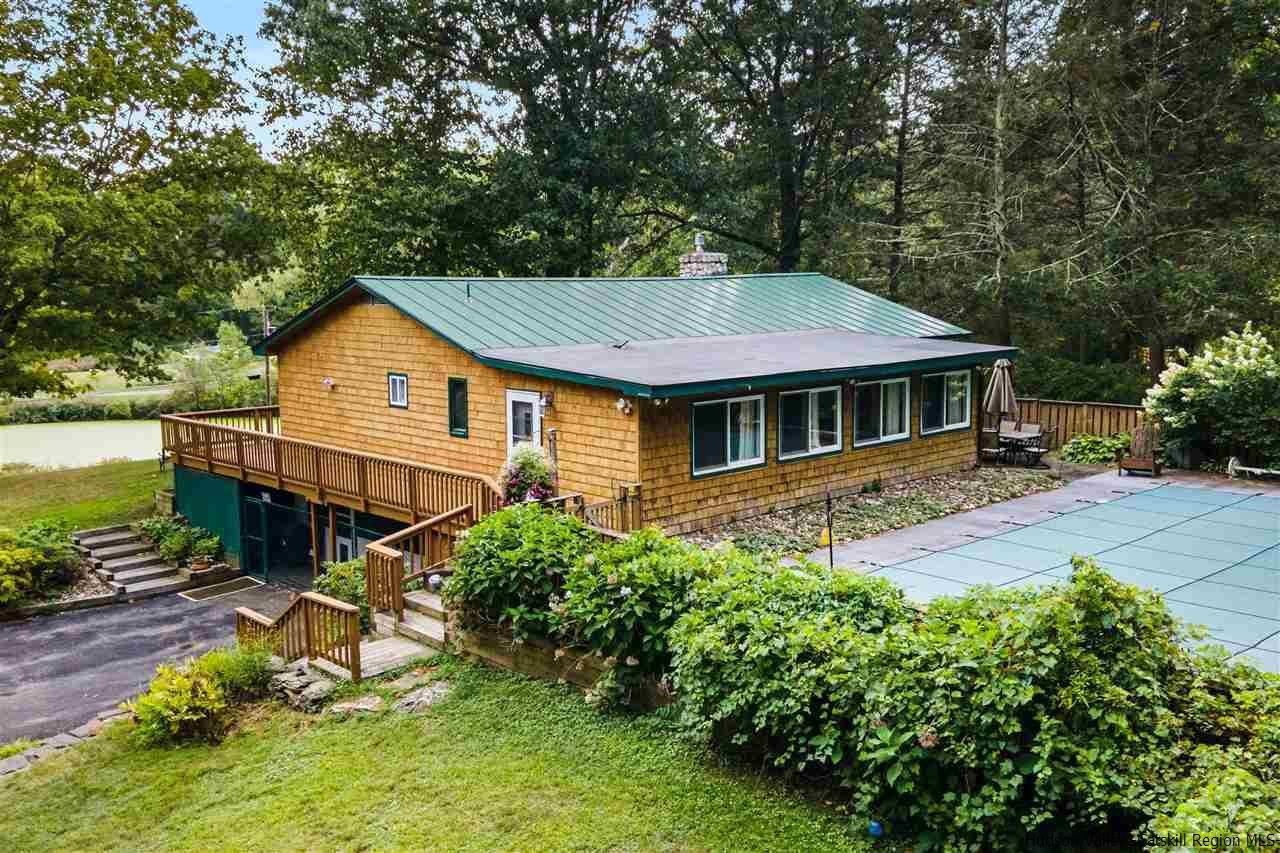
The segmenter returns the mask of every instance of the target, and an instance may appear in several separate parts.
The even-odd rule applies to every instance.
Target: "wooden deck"
[[[344,506],[413,524],[464,505],[475,507],[476,518],[500,508],[501,496],[492,480],[482,475],[290,438],[281,434],[277,406],[203,412],[161,416],[163,451],[174,464],[304,495],[314,502]]]
[[[437,654],[436,650],[402,636],[396,636],[387,638],[362,640],[360,644],[361,678],[375,677],[405,665],[416,659],[425,658]],[[309,665],[341,680],[351,680],[351,673],[343,667],[321,658],[309,659]]]

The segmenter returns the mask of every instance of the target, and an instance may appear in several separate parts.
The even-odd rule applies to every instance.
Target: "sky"
[[[263,21],[264,0],[185,0],[186,4],[196,15],[201,27],[222,36],[237,36],[243,39],[245,61],[251,66],[259,68],[269,67],[275,63],[277,57],[273,42],[260,38],[257,32]],[[268,153],[274,149],[270,131],[251,118],[247,121],[248,129]],[[251,81],[246,77],[243,81],[247,86]]]

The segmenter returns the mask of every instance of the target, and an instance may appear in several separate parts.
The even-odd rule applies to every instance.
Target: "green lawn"
[[[107,463],[83,468],[45,470],[35,469],[19,469],[0,471],[0,527],[17,527],[34,520],[44,518],[65,522],[74,529],[83,529],[131,521],[149,515],[154,506],[154,491],[172,487],[173,477],[171,468],[161,473],[155,460]]]
[[[569,689],[440,659],[440,675],[454,683],[454,691],[420,718],[389,712],[359,720],[310,717],[273,707],[255,715],[221,745],[146,750],[131,743],[124,723],[0,786],[0,817],[9,849],[22,850],[525,850],[708,851],[719,850],[860,851],[867,845],[847,832],[850,822],[783,789],[774,781],[719,768],[699,747],[679,739],[660,718],[611,716],[594,711]]]

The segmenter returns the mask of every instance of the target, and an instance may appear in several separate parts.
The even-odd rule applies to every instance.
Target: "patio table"
[[[1037,431],[1018,430],[1018,431],[1000,433],[999,440],[1002,447],[1007,448],[1008,457],[1012,460],[1016,460],[1019,455],[1024,453],[1029,446],[1038,442],[1041,437],[1041,433]]]

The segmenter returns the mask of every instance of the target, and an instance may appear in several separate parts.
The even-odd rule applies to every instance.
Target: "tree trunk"
[[[905,225],[905,176],[907,151],[909,135],[910,101],[914,56],[914,39],[912,30],[911,9],[909,4],[905,54],[900,93],[898,124],[896,136],[895,170],[891,224],[894,230],[893,247],[889,257],[887,290],[889,299],[896,299],[898,281],[902,268],[905,244],[903,229]]]
[[[993,161],[990,223],[994,253],[994,295],[998,308],[997,336],[1000,344],[1012,345],[1012,322],[1004,267],[1009,253],[1006,215],[1007,197],[1005,170],[1007,88],[1008,82],[1008,42],[1009,0],[1001,0],[999,7],[999,39],[993,127]]]

